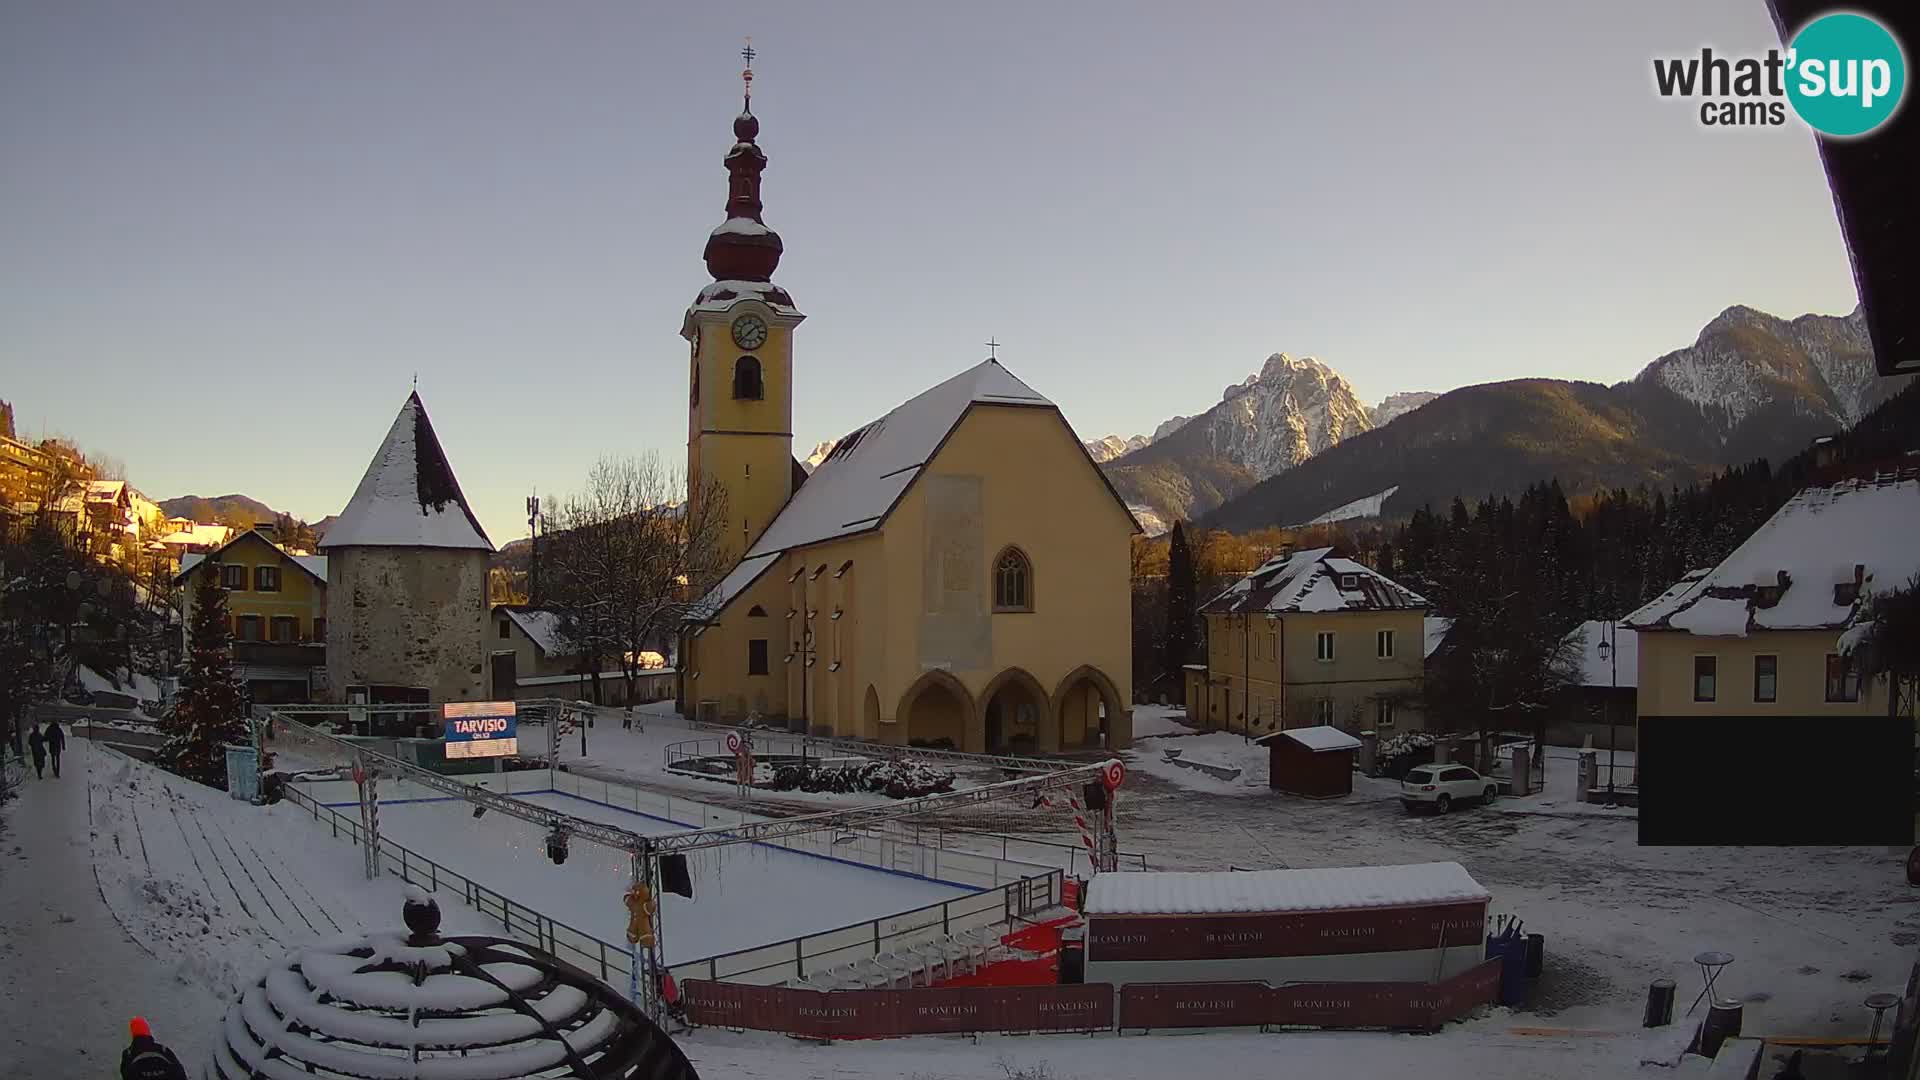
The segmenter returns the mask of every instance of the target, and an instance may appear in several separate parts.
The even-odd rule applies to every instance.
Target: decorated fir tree
[[[223,788],[226,781],[225,746],[250,741],[243,687],[233,674],[226,592],[220,583],[220,568],[215,559],[205,559],[196,579],[188,649],[177,702],[166,723],[169,738],[159,757],[172,771],[202,783]]]

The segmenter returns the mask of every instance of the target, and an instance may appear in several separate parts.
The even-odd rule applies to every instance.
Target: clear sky
[[[993,335],[1009,368],[1058,402],[1083,438],[1148,431],[1170,414],[1200,412],[1276,350],[1318,356],[1346,374],[1365,398],[1524,376],[1623,380],[1736,302],[1784,315],[1851,310],[1855,292],[1812,138],[1803,127],[1714,130],[1652,90],[1652,58],[1777,45],[1763,0],[1248,3],[499,3],[468,0],[286,4],[0,0],[0,388],[27,434],[60,433],[127,461],[130,478],[153,497],[242,492],[312,520],[341,509],[407,392],[413,374],[462,484],[497,544],[524,534],[524,494],[573,488],[598,455],[685,451],[684,309],[705,281],[700,249],[722,212],[743,34],[754,38],[768,221],[787,243],[777,279],[811,318],[798,332],[796,443],[802,454],[983,357]]]

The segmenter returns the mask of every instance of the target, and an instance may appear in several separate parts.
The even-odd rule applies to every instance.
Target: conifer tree
[[[1167,611],[1165,623],[1165,671],[1176,680],[1175,685],[1184,688],[1183,666],[1194,660],[1195,597],[1197,576],[1191,549],[1185,534],[1183,523],[1175,521],[1170,537],[1167,588]]]
[[[220,583],[220,567],[216,559],[205,559],[196,579],[189,645],[177,704],[164,726],[170,737],[158,756],[162,763],[178,774],[211,786],[225,787],[226,779],[225,747],[230,744],[247,744],[250,739],[243,686],[233,674],[226,592]]]

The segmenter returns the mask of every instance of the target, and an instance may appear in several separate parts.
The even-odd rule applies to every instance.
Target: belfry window
[[[734,373],[733,397],[737,399],[752,400],[760,400],[764,398],[764,392],[761,365],[757,358],[750,356],[741,356],[736,362]]]
[[[994,611],[1032,611],[1032,569],[1029,560],[1019,549],[1010,547],[1003,551],[996,561],[994,571]]]

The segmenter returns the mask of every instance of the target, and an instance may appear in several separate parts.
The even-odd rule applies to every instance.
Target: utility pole
[[[526,504],[530,534],[530,559],[528,593],[529,605],[538,605],[538,524],[540,516],[540,502],[537,492],[527,497]]]

